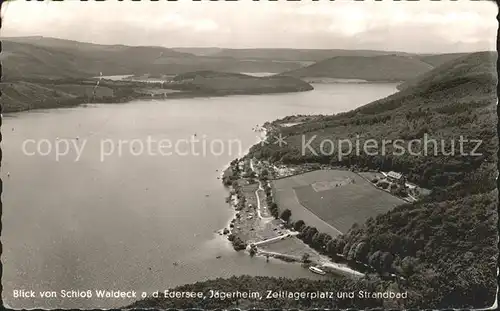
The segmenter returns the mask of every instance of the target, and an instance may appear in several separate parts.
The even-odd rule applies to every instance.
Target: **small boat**
[[[316,267],[312,266],[308,268],[310,269],[309,270],[314,273],[322,275],[325,275],[326,273],[326,272]]]
[[[220,259],[222,257],[219,255],[215,257],[218,259]]]

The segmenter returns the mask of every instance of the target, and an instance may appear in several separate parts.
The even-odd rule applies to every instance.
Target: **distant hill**
[[[90,102],[110,103],[125,102],[135,99],[144,98],[148,99],[155,98],[159,99],[214,96],[266,94],[271,93],[308,91],[314,89],[311,85],[298,79],[290,77],[257,77],[234,73],[207,71],[198,71],[176,75],[171,83],[157,84],[151,84],[129,80],[114,81],[105,79],[101,80],[96,88],[97,79],[85,79],[71,78],[50,80],[46,79],[23,81],[0,81],[0,89],[2,93],[0,100],[4,112],[15,112],[33,109],[55,108],[73,106]]]
[[[172,79],[173,83],[180,83],[185,90],[186,88],[209,94],[223,95],[240,94],[258,94],[267,93],[294,92],[312,90],[313,88],[310,84],[292,77],[277,76],[265,77],[258,77],[235,73],[208,71],[198,71],[177,75]]]
[[[162,47],[148,46],[103,45],[52,38],[39,37],[2,38],[2,51],[0,58],[3,63],[4,79],[10,80],[40,78],[76,78],[98,76],[101,72],[105,75],[144,74],[174,74],[202,70],[214,70],[232,72],[281,72],[300,68],[303,64],[295,62],[281,63],[268,60],[253,61],[219,57],[214,58],[199,56]]]
[[[443,54],[427,55],[422,55],[418,56],[420,60],[421,60],[433,66],[433,67],[437,67],[447,62],[458,58],[466,55],[469,53],[451,53],[447,54]]]
[[[178,52],[187,53],[188,53],[199,56],[209,56],[214,55],[218,53],[222,50],[224,50],[222,48],[212,47],[195,47],[189,48],[191,47],[176,47],[171,49]]]
[[[2,94],[0,101],[3,113],[16,112],[34,109],[44,109],[74,106],[90,102],[111,103],[125,102],[133,99],[142,98],[151,98],[151,95],[144,95],[145,92],[154,88],[162,95],[162,91],[158,85],[144,84],[131,81],[116,81],[102,80],[97,88],[95,79],[82,80],[76,79],[67,79],[49,80],[44,79],[37,81],[30,81],[0,82],[0,89]]]
[[[78,53],[85,52],[94,57],[103,57],[110,56],[109,52],[135,53],[136,54],[131,56],[149,57],[157,57],[160,55],[167,57],[186,57],[193,56],[192,54],[184,52],[179,52],[169,48],[154,46],[137,46],[115,45],[107,45],[76,41],[49,37],[37,36],[29,36],[27,37],[11,37],[3,38],[2,41],[28,44],[40,47],[69,51],[78,52]],[[141,52],[146,54],[140,54]],[[149,53],[155,53],[153,55]]]
[[[425,91],[424,87],[434,84],[436,85],[443,81],[448,81],[456,79],[465,79],[479,75],[493,75],[495,72],[493,65],[495,62],[496,54],[493,52],[484,52],[482,53],[441,55],[434,56],[434,60],[438,59],[442,60],[446,58],[451,58],[451,61],[446,62],[435,70],[430,71],[406,82],[398,86],[398,89],[402,90],[412,87]]]
[[[262,59],[282,61],[308,61],[315,62],[334,57],[341,56],[374,56],[394,54],[399,55],[409,55],[408,53],[400,52],[381,51],[373,50],[355,50],[333,49],[301,49],[279,48],[266,48],[244,49],[232,49],[224,48],[217,52],[210,54],[211,57],[229,57],[237,59]]]
[[[328,78],[351,79],[356,79],[370,81],[405,81],[415,77],[432,69],[433,66],[413,56],[387,55],[379,56],[339,56],[327,59],[306,67],[282,73],[284,75],[302,78],[308,77],[313,78],[323,77]]]
[[[5,79],[34,78],[58,78],[98,76],[102,71],[104,75],[113,75],[128,74],[145,71],[160,71],[165,70],[164,66],[156,66],[157,61],[163,58],[178,59],[195,58],[196,56],[189,54],[177,52],[161,47],[132,47],[116,45],[99,45],[59,39],[39,37],[30,37],[26,38],[10,38],[2,39],[2,51],[1,56]]]

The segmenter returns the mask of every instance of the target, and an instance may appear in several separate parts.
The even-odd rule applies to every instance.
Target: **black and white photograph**
[[[349,310],[490,309],[498,307],[498,172],[497,59],[498,5],[492,1],[353,1],[266,1],[188,1],[35,1],[1,1],[1,116],[0,155],[2,303],[6,309],[198,309],[207,310],[328,309]]]

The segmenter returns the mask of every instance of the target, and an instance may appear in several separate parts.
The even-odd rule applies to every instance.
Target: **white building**
[[[401,173],[393,172],[395,171],[391,171],[387,173],[387,177],[388,177],[393,180],[398,181],[403,177]]]

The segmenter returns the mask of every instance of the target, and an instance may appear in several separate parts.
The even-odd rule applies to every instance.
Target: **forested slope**
[[[320,162],[360,169],[394,170],[405,174],[409,180],[432,190],[432,194],[422,201],[400,206],[363,224],[356,225],[346,234],[323,245],[332,257],[342,254],[348,260],[366,263],[382,273],[394,273],[405,278],[398,285],[410,291],[412,299],[407,301],[408,307],[443,308],[492,306],[496,291],[498,227],[498,194],[496,188],[498,139],[496,110],[497,96],[496,53],[483,52],[471,54],[448,62],[410,83],[400,92],[346,113],[315,118],[310,122],[287,128],[274,128],[285,137],[287,144],[281,147],[275,144],[253,147],[251,155],[277,162],[293,163]],[[377,141],[402,139],[402,146],[412,140],[416,141],[418,154],[396,154],[397,149],[388,145],[386,152],[371,156],[363,152],[344,156],[315,154],[308,149],[302,154],[303,144],[313,137],[317,137],[311,145],[313,150],[320,150],[319,145],[323,138],[337,141],[343,138],[358,139],[362,145],[369,138]],[[425,139],[437,139],[438,149],[436,154],[433,143],[425,146]],[[460,136],[469,141],[462,144],[462,151],[459,147]]]

